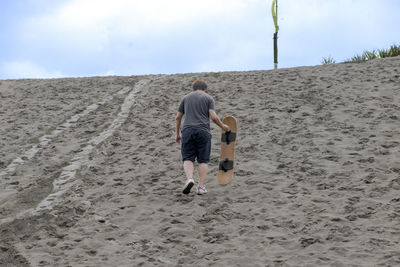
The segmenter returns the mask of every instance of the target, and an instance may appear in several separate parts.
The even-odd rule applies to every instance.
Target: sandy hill
[[[365,62],[263,71],[59,79],[41,80],[0,80],[0,266],[339,266],[400,266],[400,93],[400,57]],[[213,139],[212,158],[207,184],[209,193],[203,196],[182,194],[181,189],[185,180],[180,160],[180,151],[175,142],[174,119],[180,99],[191,90],[190,85],[194,79],[203,79],[209,84],[209,92],[216,101],[216,110],[219,116],[233,115],[237,118],[239,129],[236,171],[233,183],[220,187],[216,180],[220,130],[212,124]]]

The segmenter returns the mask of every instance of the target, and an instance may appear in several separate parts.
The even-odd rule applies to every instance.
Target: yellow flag
[[[272,6],[271,8],[273,20],[275,27],[275,32],[278,32],[279,28],[278,24],[277,23],[276,5],[276,0],[273,0],[272,2]]]

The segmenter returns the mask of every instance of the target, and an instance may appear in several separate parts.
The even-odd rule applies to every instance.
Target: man
[[[208,164],[210,160],[211,146],[211,142],[210,119],[221,128],[226,131],[230,130],[229,126],[222,123],[215,111],[215,103],[213,98],[207,94],[207,84],[203,81],[197,80],[192,83],[193,91],[184,96],[179,106],[178,112],[176,116],[176,142],[181,145],[181,151],[184,168],[187,180],[184,186],[183,193],[188,195],[194,184],[193,176],[194,168],[194,163],[197,158],[198,165],[198,180],[197,193],[201,195],[207,193],[205,186],[205,181],[208,170]],[[180,132],[181,126],[181,122],[184,115],[184,120],[182,128],[182,132]]]

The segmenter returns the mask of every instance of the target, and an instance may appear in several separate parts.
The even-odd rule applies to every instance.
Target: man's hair
[[[207,85],[204,81],[200,80],[195,80],[192,85],[194,91],[195,90],[207,90]]]

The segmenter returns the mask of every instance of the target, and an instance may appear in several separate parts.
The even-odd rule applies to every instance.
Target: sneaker
[[[183,191],[183,194],[189,194],[191,189],[192,188],[194,184],[194,180],[192,179],[188,179],[185,184]]]
[[[197,188],[197,194],[200,195],[208,193],[207,192],[206,187],[204,186],[200,187],[199,185]]]

